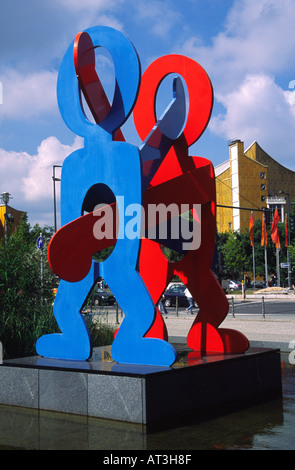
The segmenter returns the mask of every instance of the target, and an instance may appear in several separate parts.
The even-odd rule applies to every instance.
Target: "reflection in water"
[[[289,364],[286,357],[282,364],[283,398],[252,407],[204,422],[192,424],[146,435],[143,425],[116,422],[101,419],[77,416],[6,406],[0,406],[0,449],[61,449],[126,450],[175,450],[224,449],[295,449],[295,366]]]

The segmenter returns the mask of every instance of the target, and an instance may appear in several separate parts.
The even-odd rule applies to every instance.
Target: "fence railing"
[[[265,304],[265,300],[264,296],[262,296],[261,301],[261,313],[263,318],[266,318]],[[230,303],[231,309],[231,313],[233,318],[236,318],[235,309],[234,301],[234,297],[231,297],[231,301]]]

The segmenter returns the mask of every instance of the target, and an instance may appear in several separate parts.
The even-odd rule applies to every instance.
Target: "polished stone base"
[[[111,360],[109,347],[97,348],[91,361],[83,362],[55,360],[38,357],[31,357],[4,361],[0,366],[0,403],[22,407],[103,418],[147,425],[158,423],[179,422],[186,418],[203,419],[212,414],[247,406],[258,401],[264,401],[281,394],[281,374],[280,351],[252,348],[244,354],[216,355],[208,355],[203,357],[181,345],[174,345],[178,351],[178,362],[171,367],[162,367],[119,364]]]

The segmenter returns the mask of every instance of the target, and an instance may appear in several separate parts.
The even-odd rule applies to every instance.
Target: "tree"
[[[25,215],[18,229],[5,240],[0,241],[0,340],[3,346],[4,358],[11,358],[28,356],[36,354],[35,346],[38,338],[45,334],[52,333],[61,333],[58,326],[53,313],[53,307],[54,297],[53,290],[59,280],[51,270],[46,256],[48,244],[53,234],[53,228],[46,226],[42,230],[37,223],[32,229]],[[93,346],[100,346],[112,343],[114,336],[114,327],[107,325],[90,323],[89,328]],[[41,282],[41,274],[40,251],[35,244],[41,232],[44,240],[43,257],[43,282]]]
[[[237,279],[241,276],[245,269],[246,254],[243,252],[241,238],[239,232],[228,232],[228,235],[222,249],[224,268],[224,273],[226,278]]]
[[[0,241],[0,340],[3,345],[4,357],[17,357],[34,354],[36,341],[45,331],[59,331],[52,312],[53,295],[52,291],[56,277],[50,268],[45,255],[44,259],[44,282],[41,286],[41,276],[40,253],[36,246],[37,234],[40,235],[40,226],[35,226],[32,230],[25,215],[18,229],[5,240]],[[45,250],[53,231],[48,228],[42,233],[45,233]]]
[[[264,248],[261,244],[261,236],[262,228],[261,221],[255,221],[254,230],[255,258],[256,275],[265,278],[265,255]],[[267,248],[267,266],[268,274],[276,273],[278,277],[277,268],[276,247],[273,243],[271,237],[271,224],[267,226],[267,237],[268,241]],[[278,223],[278,230],[281,247],[279,254],[279,259],[280,263],[285,262],[287,258],[287,251],[285,247],[285,228],[283,223]],[[287,272],[283,270],[280,270],[281,286],[287,281]]]
[[[295,268],[295,203],[293,199],[290,212],[290,234],[291,244],[289,248],[290,252],[290,256],[292,268]]]
[[[221,275],[222,279],[233,277],[236,279],[243,277],[244,272],[253,273],[253,255],[248,229],[243,230],[245,231],[227,232],[217,235],[217,248],[219,255],[221,252],[223,259],[223,269]],[[261,246],[261,239],[262,225],[260,220],[257,220],[254,225],[253,234],[255,254],[255,266],[256,276],[265,278],[265,260],[264,247]],[[277,272],[276,261],[276,247],[272,242],[270,235],[271,225],[267,226],[268,241],[267,250],[267,259],[268,273]],[[280,257],[280,263],[286,261],[287,257],[287,251],[285,247],[285,228],[283,223],[279,223],[278,226],[279,237],[281,242]],[[287,281],[287,272],[283,268],[280,272],[281,276],[281,286]],[[295,249],[294,251],[294,260],[295,258]]]

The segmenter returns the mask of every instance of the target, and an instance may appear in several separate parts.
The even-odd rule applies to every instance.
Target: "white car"
[[[235,281],[231,280],[229,282],[229,287],[227,287],[231,290],[238,290],[242,288],[241,283],[239,281]]]

